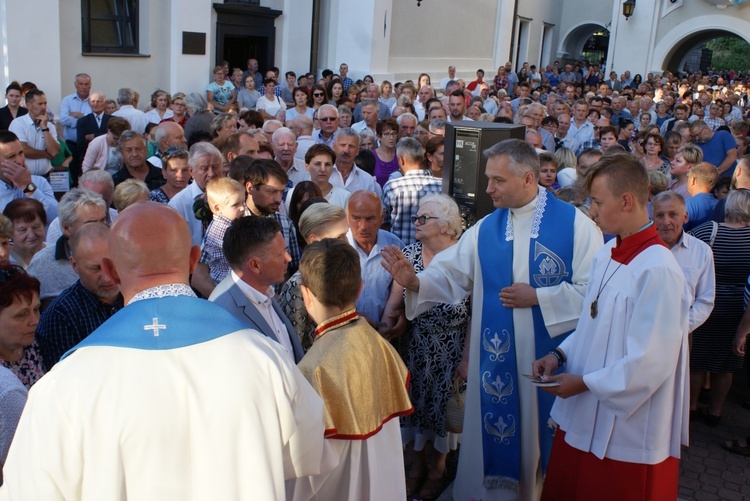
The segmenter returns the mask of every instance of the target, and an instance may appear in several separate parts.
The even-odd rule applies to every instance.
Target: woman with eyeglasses
[[[470,300],[468,296],[457,304],[438,304],[413,320],[405,362],[411,374],[409,393],[415,413],[401,418],[402,439],[411,458],[411,467],[407,475],[407,496],[433,499],[444,490],[446,482],[446,460],[448,452],[457,448],[460,435],[445,430],[447,404],[455,384],[465,383],[468,369],[468,339],[466,335],[470,318]],[[438,253],[456,244],[462,232],[462,222],[457,204],[446,194],[432,194],[421,198],[417,215],[413,217],[417,242],[404,248],[403,253],[417,272],[423,271]],[[403,289],[394,282],[381,322],[381,332],[387,339],[399,335],[396,322],[401,318],[403,306]]]
[[[42,359],[39,353],[35,339],[35,331],[39,321],[41,304],[39,299],[40,283],[37,279],[25,272],[21,267],[13,265],[0,266],[0,364],[14,373],[26,388],[31,388],[44,374]]]
[[[309,97],[307,91],[300,87],[295,87],[292,92],[295,105],[293,108],[286,110],[285,119],[288,124],[295,118],[300,115],[308,115],[312,120],[314,113],[314,109],[308,106],[308,101]]]
[[[206,89],[206,96],[207,102],[213,106],[215,115],[216,114],[226,111],[229,106],[235,102],[237,98],[233,82],[226,80],[226,74],[223,66],[216,66],[213,71],[214,81],[209,84]]]
[[[376,126],[376,131],[380,146],[374,150],[372,150],[375,157],[375,176],[379,185],[383,187],[388,180],[390,175],[399,170],[399,166],[395,148],[398,138],[398,133],[399,127],[397,121],[391,117],[378,122]]]
[[[668,161],[664,159],[661,155],[664,148],[664,140],[658,133],[650,133],[640,143],[644,150],[644,156],[640,158],[640,163],[649,171],[653,171],[657,170],[668,176],[670,175],[671,166]]]
[[[187,186],[190,176],[188,162],[188,151],[179,147],[171,147],[161,156],[162,164],[162,175],[166,179],[166,183],[160,187],[150,192],[150,200],[167,205],[173,197]]]
[[[179,92],[173,95],[170,107],[172,112],[172,117],[162,120],[165,121],[172,121],[178,124],[184,128],[187,124],[190,117],[188,113],[186,104],[184,100],[186,94]]]
[[[326,104],[326,93],[325,88],[320,85],[316,84],[312,86],[308,103],[309,108],[310,106],[315,112],[324,104]]]
[[[45,247],[45,238],[47,222],[47,217],[43,205],[37,200],[30,198],[12,200],[5,208],[3,213],[11,222],[13,226],[12,233],[12,245],[10,251],[10,262],[26,269],[34,255]]]
[[[125,119],[120,117],[111,117],[107,124],[107,134],[96,137],[90,142],[85,154],[82,165],[82,172],[86,172],[91,169],[97,169],[104,170],[113,175],[122,167],[122,158],[118,147],[120,135],[127,130],[131,129],[129,122]]]

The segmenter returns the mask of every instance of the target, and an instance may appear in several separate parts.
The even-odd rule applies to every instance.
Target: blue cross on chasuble
[[[483,284],[480,360],[482,446],[484,461],[484,488],[489,489],[506,489],[518,492],[521,462],[520,407],[516,378],[518,373],[513,315],[513,309],[503,307],[499,301],[500,290],[513,284],[513,224],[509,209],[497,209],[484,220],[479,230],[478,245]],[[529,277],[516,277],[515,282],[527,282],[536,288],[554,286],[571,281],[573,252],[575,207],[548,194],[547,189],[540,189],[531,230],[529,250]],[[539,436],[543,471],[545,473],[555,431],[548,424],[554,397],[543,391],[538,391]],[[540,358],[558,345],[568,334],[551,339],[546,329],[539,305],[532,308],[536,357]],[[519,331],[518,335],[528,336],[533,334]]]
[[[140,300],[129,304],[114,315],[80,343],[67,352],[62,358],[69,356],[77,349],[89,346],[108,346],[150,350],[166,350],[184,347],[212,340],[239,330],[248,329],[247,325],[243,323],[221,307],[204,299],[186,296],[173,296]]]

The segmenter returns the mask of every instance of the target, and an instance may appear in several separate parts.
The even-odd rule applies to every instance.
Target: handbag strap
[[[718,223],[714,221],[712,221],[712,231],[710,236],[709,245],[709,246],[713,248],[714,243],[718,230]]]

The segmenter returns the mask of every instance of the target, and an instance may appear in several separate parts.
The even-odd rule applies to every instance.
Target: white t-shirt
[[[274,101],[269,101],[265,96],[261,96],[258,100],[256,104],[256,110],[259,111],[264,110],[267,114],[275,117],[281,110],[286,110],[286,105],[278,96],[274,96]]]

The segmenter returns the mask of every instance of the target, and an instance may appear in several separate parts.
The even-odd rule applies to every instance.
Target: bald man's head
[[[119,216],[113,224],[109,236],[109,258],[105,258],[103,264],[105,270],[120,287],[126,302],[136,293],[154,286],[170,283],[181,283],[188,284],[189,275],[193,271],[200,253],[198,247],[192,247],[190,231],[183,217],[176,211],[165,205],[154,202],[140,202],[131,206]]]

